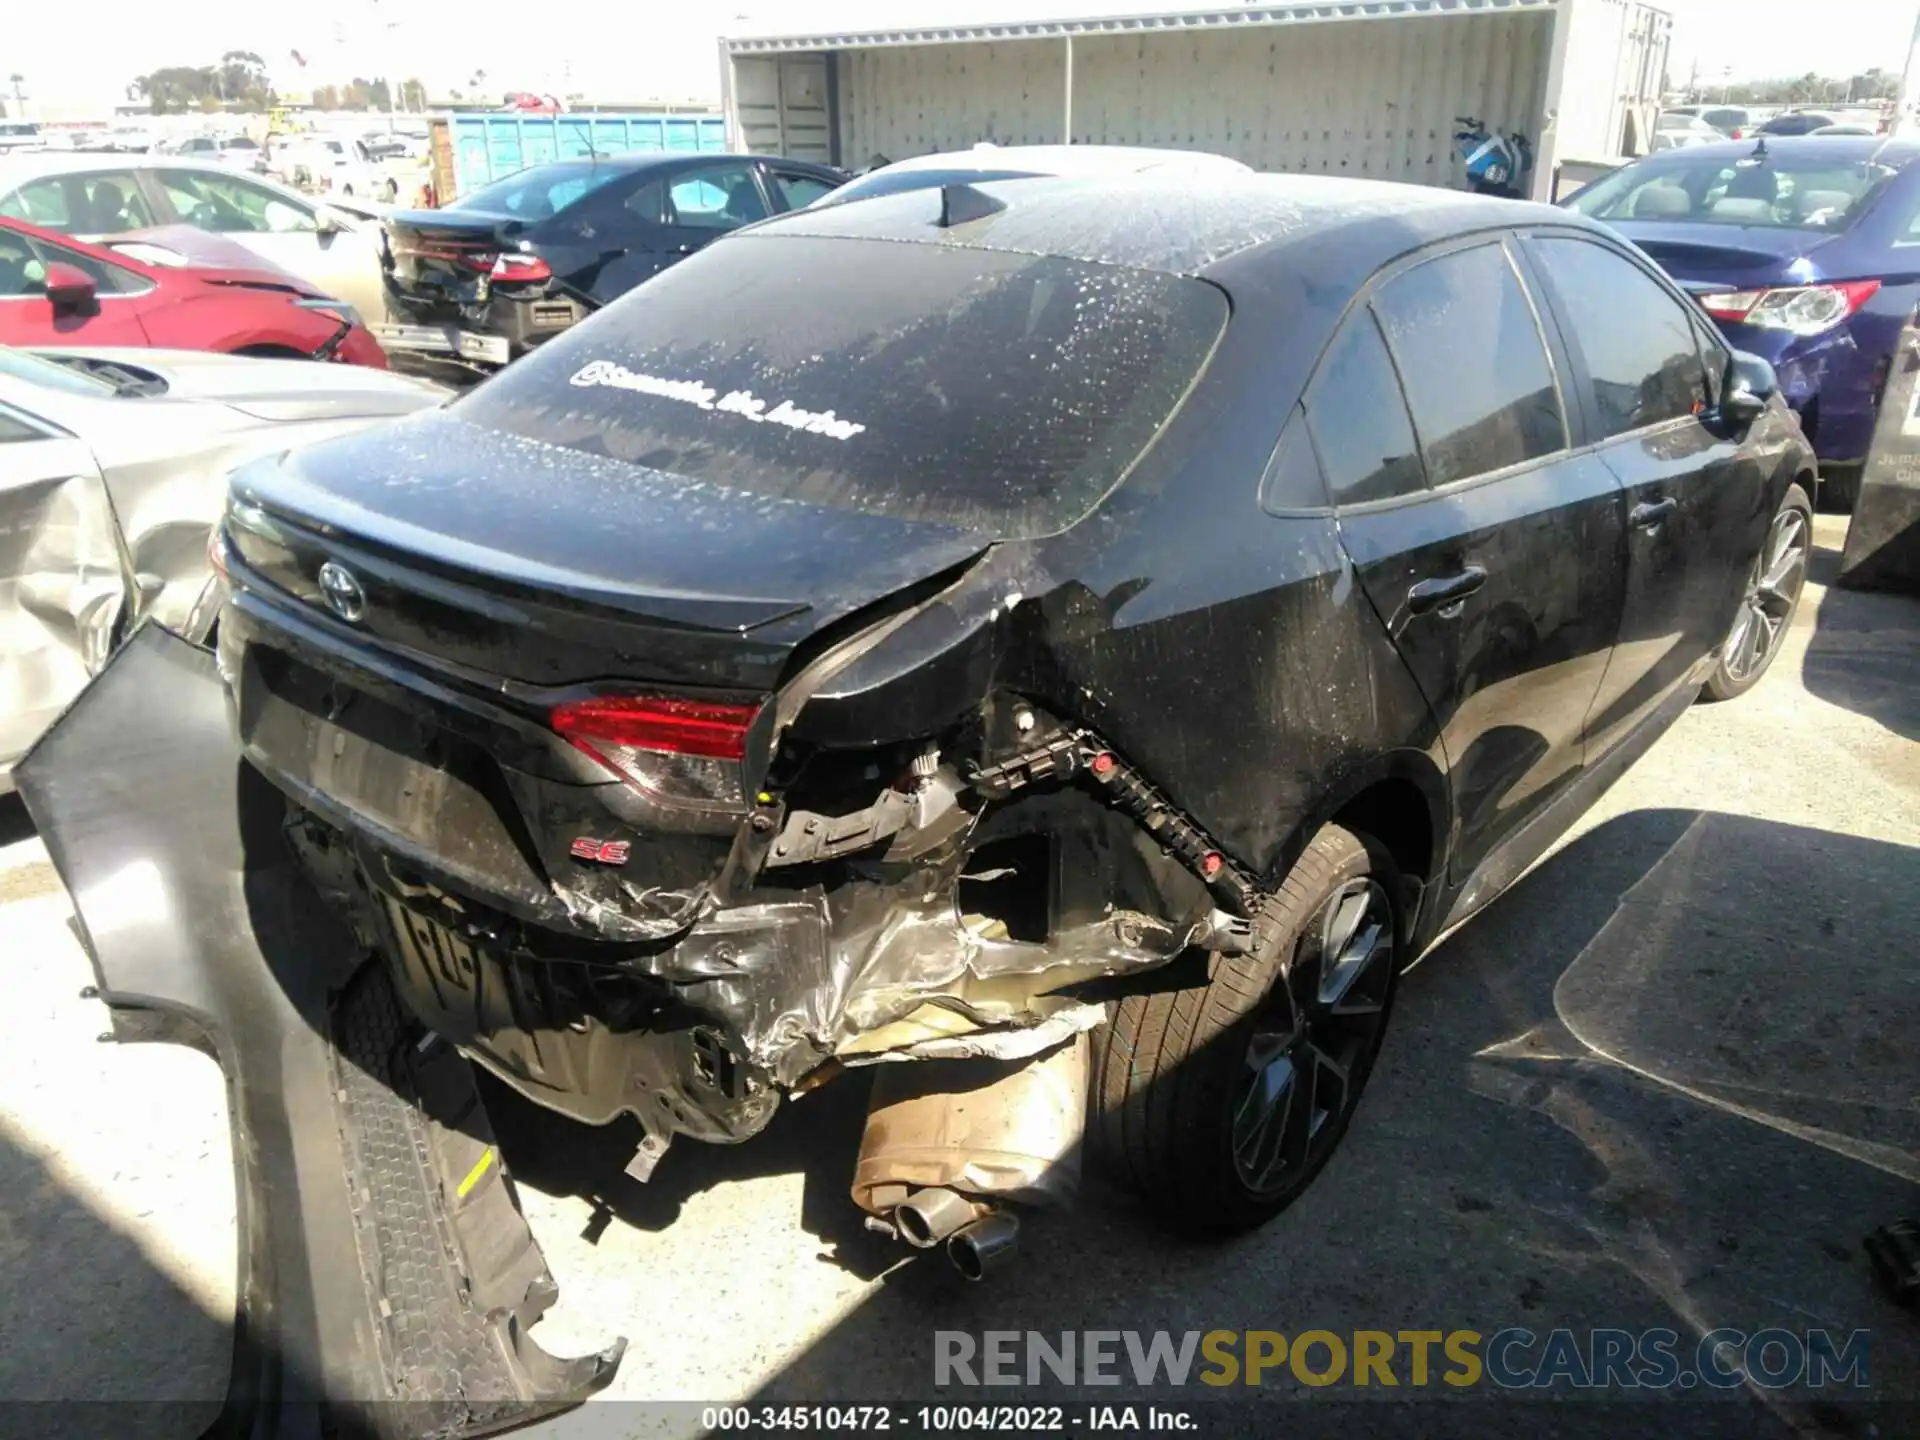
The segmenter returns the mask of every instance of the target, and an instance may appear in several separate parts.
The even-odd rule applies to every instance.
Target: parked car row
[[[393,362],[441,379],[491,374],[725,233],[807,206],[839,204],[916,187],[1029,175],[1141,173],[1172,165],[1193,178],[1247,169],[1224,157],[1115,147],[991,147],[888,163],[851,181],[842,170],[777,157],[635,154],[538,164],[436,209],[366,213],[354,190],[379,187],[371,155],[336,142],[323,164],[335,202],[326,204],[229,167],[168,158],[39,154],[0,159],[0,216],[85,238],[111,238],[122,255],[156,264],[189,264],[177,236],[170,245],[155,230],[188,225],[227,237],[310,287],[304,298],[337,297],[352,306]],[[1664,113],[1659,153],[1625,167],[1566,202],[1632,238],[1695,294],[1733,342],[1775,361],[1781,387],[1820,452],[1828,497],[1843,506],[1857,482],[1895,339],[1917,296],[1900,257],[1920,243],[1913,144],[1862,137],[1777,134],[1829,116],[1789,111],[1751,131],[1742,107],[1689,106]],[[1715,126],[1752,139],[1729,145]]]

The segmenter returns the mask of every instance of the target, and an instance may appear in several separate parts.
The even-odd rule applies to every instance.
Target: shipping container
[[[724,152],[727,147],[725,119],[720,115],[693,113],[582,113],[546,114],[476,112],[450,114],[432,122],[432,169],[435,200],[441,204],[520,169],[553,160],[639,152]]]
[[[1201,149],[1232,156],[1263,170],[1340,174],[1439,185],[1464,184],[1452,137],[1460,115],[1527,138],[1536,153],[1531,191],[1548,197],[1560,161],[1603,161],[1644,152],[1663,84],[1670,25],[1668,13],[1633,0],[1336,0],[1326,3],[784,36],[738,35],[720,42],[723,104],[732,149],[793,155],[853,167],[989,142],[1008,144],[1104,143]]]

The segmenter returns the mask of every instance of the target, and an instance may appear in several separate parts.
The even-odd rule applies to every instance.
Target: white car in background
[[[321,135],[290,136],[273,144],[269,172],[286,183],[302,189],[310,188],[329,197],[393,201],[400,191],[396,180],[361,140]]]
[[[1253,168],[1241,162],[1209,152],[1106,145],[1059,145],[1001,146],[985,141],[969,150],[931,154],[888,162],[884,161],[812,203],[809,208],[823,208],[888,194],[953,184],[1041,177],[1069,178],[1137,174],[1170,169],[1187,176],[1249,174]]]
[[[355,308],[369,324],[386,319],[380,226],[273,182],[218,165],[161,155],[45,153],[0,157],[0,215],[85,239],[119,243],[131,233],[182,224],[221,235]],[[169,263],[162,245],[144,244],[138,254],[149,263]]]
[[[27,150],[38,150],[44,146],[45,140],[38,124],[30,121],[0,120],[0,155]]]
[[[1679,111],[1664,111],[1658,115],[1649,152],[1656,153],[1667,150],[1721,142],[1729,137],[1700,115]]]
[[[214,622],[218,595],[208,555],[208,534],[225,504],[227,471],[257,456],[341,434],[443,403],[448,392],[429,382],[365,366],[313,364],[185,351],[75,347],[27,351],[0,346],[0,596],[0,794],[12,788],[11,766],[76,695],[134,623],[146,618],[202,642]]]

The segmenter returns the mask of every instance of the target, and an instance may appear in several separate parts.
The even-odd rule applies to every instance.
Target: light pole
[[[1898,135],[1920,134],[1920,93],[1920,11],[1916,11],[1915,23],[1901,83],[1898,91],[1891,133]]]

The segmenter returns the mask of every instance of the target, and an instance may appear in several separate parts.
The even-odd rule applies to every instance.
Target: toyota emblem
[[[363,617],[366,607],[366,595],[358,579],[348,569],[334,561],[326,561],[318,571],[318,583],[326,604],[340,619],[355,624]]]

